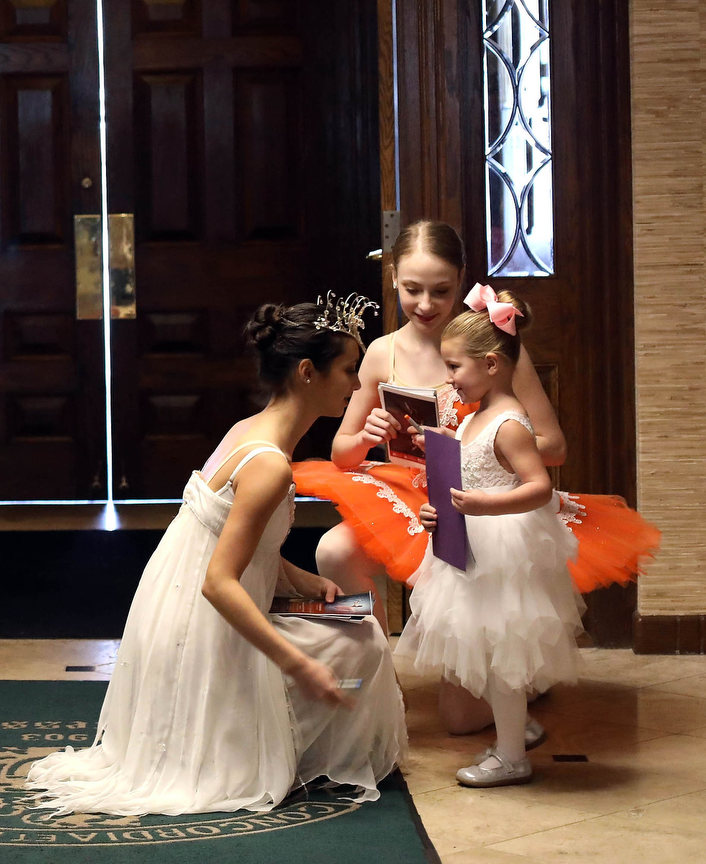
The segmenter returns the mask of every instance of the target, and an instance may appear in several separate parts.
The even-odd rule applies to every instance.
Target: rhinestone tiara
[[[326,329],[336,332],[346,333],[355,339],[363,351],[366,351],[359,332],[364,329],[363,313],[367,308],[372,308],[376,317],[378,314],[379,304],[362,295],[352,293],[346,298],[337,298],[333,291],[328,291],[325,301],[320,295],[317,299],[317,306],[322,309],[321,314],[314,321],[315,329]]]

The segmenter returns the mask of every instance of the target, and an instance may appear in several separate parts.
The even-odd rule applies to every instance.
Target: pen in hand
[[[424,430],[422,426],[415,421],[409,414],[404,414],[404,419],[408,421],[410,425],[411,425],[417,430],[418,434],[424,434]]]

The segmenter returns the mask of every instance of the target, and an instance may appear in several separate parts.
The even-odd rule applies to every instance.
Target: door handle
[[[366,260],[381,260],[383,255],[383,249],[377,249],[369,252],[366,256]]]
[[[108,214],[109,240],[109,275],[112,319],[133,319],[137,318],[134,254],[134,216],[130,212],[121,214]]]
[[[99,215],[82,214],[74,216],[74,235],[76,298],[76,317],[80,320],[100,320],[103,315],[102,284],[102,252],[101,219]]]
[[[101,216],[92,214],[74,215],[74,234],[76,281],[76,317],[80,320],[100,320],[103,316],[103,245]],[[112,319],[135,319],[137,314],[134,256],[134,214],[109,214],[108,218],[110,306]]]

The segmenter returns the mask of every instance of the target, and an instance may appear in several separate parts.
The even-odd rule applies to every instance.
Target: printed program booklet
[[[432,536],[432,548],[434,556],[461,570],[466,570],[468,559],[473,560],[472,552],[469,548],[464,515],[455,510],[451,502],[450,488],[462,490],[460,440],[427,429],[425,435],[427,488],[430,503],[437,510],[437,527]]]
[[[387,383],[379,383],[378,388],[382,408],[394,416],[400,424],[402,428],[395,438],[388,442],[387,447],[388,457],[391,463],[407,465],[425,465],[425,453],[415,445],[412,435],[406,431],[412,426],[404,415],[409,415],[419,426],[437,427],[439,423],[438,402],[436,392],[433,388],[410,388]]]
[[[292,597],[274,597],[269,613],[289,616],[350,621],[359,621],[368,615],[372,615],[373,605],[372,591],[358,594],[338,596],[331,604],[320,598]]]

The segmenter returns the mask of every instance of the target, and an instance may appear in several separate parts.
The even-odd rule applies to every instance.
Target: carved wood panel
[[[369,83],[375,80],[375,5],[369,0],[359,4],[334,3],[323,18],[317,3],[270,0],[212,0],[208,3],[134,3],[131,21],[114,5],[107,6],[106,52],[109,101],[109,194],[111,211],[135,212],[138,320],[116,322],[113,329],[115,378],[115,483],[119,496],[178,496],[191,469],[198,467],[230,424],[262,404],[251,360],[244,354],[242,328],[249,315],[263,301],[299,302],[331,287],[341,293],[366,289],[379,296],[379,268],[365,261],[366,252],[379,245],[376,93]],[[327,455],[333,430],[321,423],[304,444],[299,455]]]
[[[97,126],[98,114],[95,17],[93,4],[87,0],[65,2],[30,3],[18,0],[0,3],[0,285],[0,499],[100,497],[105,494],[105,479],[101,333],[99,322],[76,322],[72,217],[75,212],[98,212],[99,175]]]

